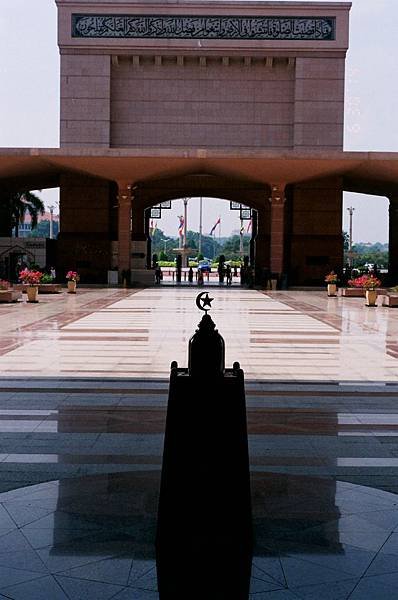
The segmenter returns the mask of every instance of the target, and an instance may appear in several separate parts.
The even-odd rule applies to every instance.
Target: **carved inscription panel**
[[[259,17],[225,16],[185,16],[119,15],[72,14],[72,36],[80,38],[140,38],[183,39],[280,40],[300,40],[333,41],[335,37],[335,17]]]

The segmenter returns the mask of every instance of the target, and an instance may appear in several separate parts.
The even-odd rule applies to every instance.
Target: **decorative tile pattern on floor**
[[[197,288],[179,288],[146,289],[141,291],[100,289],[80,291],[76,296],[42,300],[36,305],[15,306],[5,311],[0,305],[0,375],[110,377],[167,377],[171,360],[185,365],[188,341],[201,317],[194,304]],[[332,381],[398,381],[398,357],[396,341],[398,332],[398,313],[388,307],[366,308],[362,298],[327,298],[324,292],[273,292],[267,295],[254,290],[221,288],[210,289],[215,299],[213,317],[226,342],[228,365],[239,359],[247,379],[259,380]]]
[[[51,482],[0,494],[0,594],[7,598],[34,600],[92,598],[158,598],[156,573],[155,538],[159,480],[159,471],[143,471],[133,473],[95,476]],[[396,495],[352,484],[278,474],[254,473],[252,477],[253,519],[255,540],[250,591],[250,599],[282,597],[290,598],[356,598],[373,600],[384,593],[393,598],[398,580],[398,504]],[[210,586],[208,598],[212,599]]]

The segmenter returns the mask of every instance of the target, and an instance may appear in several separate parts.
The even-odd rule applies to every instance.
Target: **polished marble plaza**
[[[0,376],[142,377],[167,378],[171,360],[177,360],[182,366],[187,360],[187,343],[201,317],[194,303],[198,290],[194,287],[168,288],[149,288],[144,290],[80,289],[77,295],[40,296],[39,304],[19,303],[15,305],[0,305]],[[212,315],[226,343],[226,366],[239,359],[247,379],[264,380],[398,382],[398,310],[386,307],[366,307],[362,298],[327,298],[326,292],[277,292],[267,294],[254,290],[219,288],[209,289],[214,298]]]
[[[186,366],[188,341],[201,316],[194,303],[197,288],[139,290],[79,289],[77,295],[42,296],[38,304],[0,305],[0,598],[23,600],[157,599],[154,536],[167,403],[169,365],[172,359]],[[323,292],[264,292],[212,288],[213,317],[227,344],[227,366],[239,359],[246,375],[246,395],[255,546],[253,555],[250,600],[375,600],[395,597],[398,581],[398,357],[397,347],[398,311],[380,306],[370,310],[360,298],[327,298]]]

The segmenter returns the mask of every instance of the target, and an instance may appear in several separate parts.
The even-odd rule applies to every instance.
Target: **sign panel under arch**
[[[335,41],[336,21],[335,17],[306,17],[294,16],[290,17],[266,16],[204,16],[172,15],[127,15],[97,14],[72,14],[72,37],[85,38],[104,38],[197,39],[266,40]]]

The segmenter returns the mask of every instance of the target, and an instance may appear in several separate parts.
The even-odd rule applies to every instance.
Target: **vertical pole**
[[[184,197],[184,230],[183,245],[183,249],[186,249],[187,245],[187,209],[188,199]],[[188,257],[185,253],[183,255],[185,259],[183,262],[186,264],[182,265],[186,267],[188,266]]]
[[[348,255],[349,259],[349,266],[352,267],[352,225],[353,213],[355,209],[352,207],[347,208],[347,209],[349,213],[349,251]]]
[[[199,224],[199,229],[198,248],[198,254],[201,254],[202,246],[202,200],[203,200],[201,196],[200,199],[200,205]]]
[[[242,261],[243,259],[243,252],[244,254],[243,245],[243,219],[241,219],[240,222],[240,245],[239,252],[241,259]]]
[[[52,239],[53,239],[53,216],[54,206],[49,206],[50,216],[50,227],[49,238]]]

